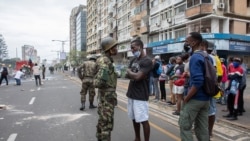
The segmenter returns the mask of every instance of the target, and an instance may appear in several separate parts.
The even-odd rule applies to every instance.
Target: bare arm
[[[135,81],[141,80],[145,78],[145,74],[141,71],[139,71],[136,73],[131,71],[131,69],[127,69],[127,75],[130,79],[137,80]]]

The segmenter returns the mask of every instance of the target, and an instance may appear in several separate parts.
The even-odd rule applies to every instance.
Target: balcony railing
[[[133,30],[135,31],[131,31],[130,34],[132,37],[136,36],[140,34],[140,30]]]
[[[144,25],[146,26],[142,26],[140,29],[140,33],[143,34],[148,33],[149,32],[148,27],[149,26]]]
[[[213,5],[211,4],[204,3],[202,4],[188,8],[188,10],[187,8],[185,13],[186,17],[187,18],[191,19],[194,18],[199,17],[213,13]]]
[[[141,19],[141,15],[139,14],[133,16],[131,16],[130,21],[130,22],[134,22],[142,20]]]

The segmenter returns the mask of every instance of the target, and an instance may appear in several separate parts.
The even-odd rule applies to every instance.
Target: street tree
[[[0,61],[1,61],[8,57],[8,53],[7,46],[5,42],[4,38],[0,33]]]

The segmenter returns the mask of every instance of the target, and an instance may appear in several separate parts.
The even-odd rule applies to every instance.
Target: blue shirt
[[[190,99],[193,99],[203,101],[208,101],[209,99],[209,97],[205,92],[203,88],[205,72],[204,58],[205,59],[202,55],[197,53],[193,53],[193,54],[190,59],[189,66],[190,72],[189,87],[195,86],[198,90],[196,94]],[[210,59],[211,61],[211,58]]]

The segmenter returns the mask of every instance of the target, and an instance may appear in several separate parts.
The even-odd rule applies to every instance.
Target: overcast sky
[[[61,50],[62,42],[52,42],[52,40],[69,40],[69,19],[72,8],[79,6],[81,4],[86,5],[86,0],[0,0],[0,34],[2,34],[8,47],[9,57],[11,58],[16,57],[16,47],[18,51],[18,57],[22,58],[21,57],[21,46],[26,45],[33,45],[38,52],[38,56],[39,56],[43,59],[51,60],[57,58],[57,53],[52,51],[52,50],[56,51]],[[65,51],[69,51],[69,42],[66,42],[64,48]]]

